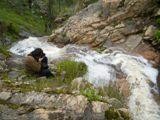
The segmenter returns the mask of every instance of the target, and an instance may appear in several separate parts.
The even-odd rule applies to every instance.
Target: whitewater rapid
[[[156,69],[152,68],[151,64],[145,59],[142,57],[138,57],[126,54],[120,51],[115,51],[108,53],[101,54],[94,51],[92,51],[85,47],[81,47],[73,45],[69,45],[62,48],[61,49],[52,44],[35,37],[29,37],[29,38],[21,41],[12,46],[13,47],[9,50],[13,53],[18,55],[25,56],[29,53],[36,48],[42,48],[46,54],[50,61],[61,57],[67,55],[73,55],[76,61],[81,61],[85,63],[88,67],[88,71],[86,75],[85,74],[86,80],[87,80],[95,86],[102,86],[107,85],[112,81],[116,81],[116,77],[117,68],[121,70],[121,72],[127,76],[127,78],[126,78],[130,85],[130,89],[131,95],[130,95],[128,104],[133,120],[160,120],[160,109],[158,105],[153,98],[153,96],[151,93],[151,88],[148,83],[149,80],[155,84],[156,84],[156,78],[158,73]]]

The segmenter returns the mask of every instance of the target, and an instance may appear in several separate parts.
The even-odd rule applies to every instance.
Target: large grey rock
[[[12,93],[10,92],[0,92],[0,98],[1,100],[5,100],[5,101],[9,99],[10,97],[11,99]]]
[[[103,15],[104,13],[105,17],[108,17],[116,13],[119,8],[120,5],[121,7],[121,2],[122,4],[123,0],[100,0],[102,4],[103,8]]]
[[[93,26],[84,27],[92,23],[100,20],[99,15],[100,17],[101,11],[101,7],[100,3],[96,3],[92,5],[90,5],[86,8],[80,12],[78,13],[74,16],[70,18],[69,19],[67,23],[61,28],[57,30],[51,35],[50,40],[51,41],[53,41],[55,43],[65,45],[65,44],[74,43],[87,44],[88,42],[92,42],[94,37],[96,38],[96,37],[98,33],[98,29],[97,31],[92,27],[99,27],[99,26],[100,25],[91,27]],[[100,26],[101,27],[103,27],[103,25]],[[82,36],[83,34],[83,37],[81,37]],[[80,40],[80,36],[81,38]]]
[[[31,92],[29,93],[18,93],[14,94],[10,100],[11,103],[23,105],[23,104],[30,105],[35,107],[36,106],[49,109],[49,108],[51,109],[56,108],[61,109],[59,108],[66,110],[76,111],[76,113],[83,113],[86,106],[88,102],[86,97],[80,95],[76,96],[69,95],[65,94],[55,95],[51,95],[44,93]]]
[[[28,120],[27,117],[28,116],[21,117],[23,116],[20,116],[18,111],[10,108],[8,106],[4,105],[0,105],[0,120]]]
[[[16,55],[12,55],[8,60],[7,58],[6,65],[7,65],[9,69],[16,68],[16,69],[20,68],[24,68],[23,59],[23,57],[21,56]]]
[[[97,119],[100,120],[104,120],[105,118],[105,112],[109,107],[110,106],[106,103],[96,101],[92,102],[93,109],[92,107],[93,111],[94,115],[93,115],[95,120]]]
[[[77,115],[69,111],[59,110],[53,110],[41,109],[37,109],[32,112],[31,113],[22,115],[22,117],[28,116],[26,117],[30,120],[81,120],[82,116],[81,118],[81,115]]]
[[[20,74],[18,71],[12,71],[8,73],[8,77],[12,80],[13,79],[17,79]]]
[[[29,38],[27,37],[31,36],[31,34],[23,30],[22,29],[19,33],[19,36],[23,38]]]
[[[129,36],[124,44],[122,44],[122,48],[123,48],[128,51],[132,51],[133,50],[139,45],[142,40],[142,36],[140,35],[132,35],[130,36]]]
[[[152,25],[150,25],[147,29],[145,33],[145,36],[148,37],[153,37],[156,31],[156,27]]]
[[[143,29],[145,25],[145,22],[144,22],[146,18],[138,17],[143,14],[150,16],[148,13],[154,9],[154,2],[151,0],[99,0],[102,2],[98,2],[89,6],[70,18],[69,19],[64,26],[59,29],[54,31],[49,40],[59,45],[64,45],[72,43],[79,44],[88,44],[92,47],[102,46],[107,41],[115,42],[118,43],[122,43],[128,40],[130,40],[129,36],[132,35],[138,34],[143,32]],[[108,16],[104,18],[102,13],[103,11],[107,12]],[[132,44],[136,47],[137,45],[137,41],[136,45],[134,45],[135,43],[133,41]],[[120,26],[122,22],[123,26]],[[136,25],[132,25],[133,22]],[[121,46],[125,48],[127,46]],[[138,38],[139,42],[140,38]],[[107,29],[110,28],[112,29]],[[125,38],[127,37],[128,39]]]

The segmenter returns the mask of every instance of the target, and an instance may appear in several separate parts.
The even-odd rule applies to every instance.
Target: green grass
[[[156,30],[155,35],[154,33],[155,42],[159,44],[160,42],[160,30]],[[160,27],[160,18],[157,18],[155,21],[155,22],[159,29]]]
[[[0,44],[0,53],[2,53],[7,59],[10,55],[10,52],[8,51],[8,47],[4,46],[1,46]]]
[[[89,87],[91,88],[87,88],[80,91],[82,95],[86,96],[89,102],[90,101],[101,101],[101,97],[97,91],[93,88]]]
[[[32,13],[32,12],[26,9],[22,10],[24,11],[17,12],[15,8],[11,8],[7,3],[8,2],[0,1],[0,21],[2,21],[6,26],[10,26],[8,25],[12,24],[12,27],[13,31],[8,30],[5,34],[11,38],[12,39],[16,39],[18,38],[18,34],[21,28],[33,34],[42,35],[48,34],[46,33],[45,32],[45,21],[40,15]]]
[[[51,78],[39,78],[26,72],[25,70],[20,70],[20,76],[26,76],[21,79],[21,80],[16,79],[14,80],[10,80],[7,72],[1,75],[4,83],[4,86],[2,87],[15,90],[22,92],[37,91],[39,92],[44,90],[47,89],[52,90],[49,92],[58,93],[65,92],[65,93],[70,91],[71,89],[71,83],[73,79],[78,77],[81,76],[82,76],[86,73],[87,69],[86,65],[83,63],[71,61],[66,60],[68,61],[62,61],[57,64],[57,68],[58,68],[56,76]],[[62,89],[54,89],[62,86],[69,86],[66,90]],[[62,72],[65,71],[65,76],[62,75]],[[18,83],[21,82],[21,84],[17,85],[15,84]]]
[[[109,108],[106,112],[105,110],[105,115],[106,119],[111,120],[121,120],[120,117],[120,115],[117,110],[113,108]]]
[[[60,78],[57,79],[62,79],[65,81],[63,82],[70,83],[71,83],[72,80],[76,78],[84,75],[87,71],[87,67],[84,63],[80,62],[78,62],[66,60],[67,61],[62,61],[57,64],[57,69],[58,69],[57,71],[59,75]]]
[[[0,8],[1,6],[0,12],[1,20],[4,21],[9,24],[9,23],[13,23],[13,24],[18,32],[18,28],[21,27],[28,28],[26,29],[31,30],[37,32],[44,33],[44,22],[40,17],[36,17],[36,16],[30,13],[29,12],[24,15],[20,15],[15,12],[15,11],[4,8],[1,5]]]
[[[121,111],[116,109],[112,107],[109,108],[109,109],[105,111],[105,118],[108,120],[131,120],[131,118],[129,113],[121,112]]]
[[[155,33],[155,39],[157,43],[160,43],[160,30],[157,30]]]
[[[113,84],[111,84],[107,86],[99,89],[99,94],[103,96],[108,96],[110,98],[115,98],[121,102],[122,103],[124,103],[125,99],[122,93],[121,94],[117,87]]]
[[[114,98],[118,100],[122,103],[126,102],[125,101],[125,98],[124,97],[116,87],[117,86],[111,85],[101,88],[97,88],[95,89],[91,86],[85,87],[87,88],[80,89],[80,93],[88,98],[89,101],[98,101],[109,102],[105,100],[103,100],[103,97],[108,96],[110,98]]]

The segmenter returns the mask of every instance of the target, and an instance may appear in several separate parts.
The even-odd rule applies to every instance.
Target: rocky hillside
[[[18,56],[12,56],[6,60],[2,54],[0,57],[1,60],[0,65],[0,116],[1,120],[20,120],[18,119],[27,120],[81,120],[95,120],[113,119],[130,120],[130,115],[126,102],[127,96],[129,95],[128,84],[120,79],[119,84],[118,82],[114,85],[102,88],[96,88],[91,84],[86,81],[83,76],[86,72],[86,68],[85,64],[75,62],[71,61],[58,59],[49,65],[53,71],[57,72],[54,78],[47,79],[44,77],[38,78],[27,73],[24,69],[22,62],[22,58]],[[121,92],[117,89],[116,84],[121,90]]]
[[[145,41],[150,41],[150,44],[154,38],[154,32],[155,32],[157,28],[153,25],[155,25],[155,17],[159,15],[159,13],[157,13],[158,9],[157,4],[154,0],[113,0],[115,1],[100,0],[100,1],[87,7],[72,17],[70,17],[66,24],[62,27],[54,31],[50,37],[49,41],[51,41],[61,46],[68,44],[86,44],[91,46],[92,47],[102,47],[106,48],[111,47],[119,47],[131,52],[132,51],[140,45],[142,49],[143,44],[141,44]],[[158,58],[157,57],[157,56],[153,51],[155,50],[151,50],[148,54],[148,50],[147,51],[144,56],[150,59]],[[149,49],[151,48],[146,47]]]

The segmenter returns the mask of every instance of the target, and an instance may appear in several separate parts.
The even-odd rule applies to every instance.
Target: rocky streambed
[[[0,95],[1,103],[1,118],[5,120],[12,119],[29,119],[43,120],[62,119],[93,119],[97,120],[110,119],[125,119],[123,120],[132,119],[139,120],[142,118],[159,120],[159,107],[158,103],[155,99],[155,95],[158,94],[156,90],[156,84],[157,70],[153,68],[150,62],[140,56],[135,56],[132,52],[132,55],[126,52],[111,48],[100,53],[93,51],[88,48],[83,46],[69,45],[63,48],[58,48],[54,45],[47,42],[45,38],[35,38],[31,37],[21,41],[14,45],[10,50],[17,55],[8,59],[6,63],[9,67],[6,66],[6,74],[3,73],[1,79],[1,91]],[[41,47],[49,58],[51,69],[57,71],[55,63],[58,61],[68,60],[85,63],[87,67],[87,72],[77,78],[73,79],[69,82],[64,81],[66,71],[62,71],[60,79],[54,78],[50,79],[33,77],[26,74],[23,70],[23,66],[22,61],[24,56],[36,47]],[[31,42],[35,44],[26,44]]]
[[[0,63],[0,118],[3,120],[17,120],[21,119],[28,120],[51,120],[55,119],[60,120],[66,119],[71,120],[105,120],[103,119],[112,120],[160,120],[160,107],[159,96],[157,90],[156,80],[158,72],[157,67],[159,64],[159,52],[157,51],[150,45],[145,42],[146,41],[154,42],[154,33],[157,29],[155,25],[152,24],[154,20],[153,17],[159,16],[158,9],[155,3],[150,0],[123,0],[111,1],[106,3],[103,0],[91,5],[70,18],[63,27],[56,30],[53,33],[49,38],[50,43],[48,41],[48,37],[37,38],[33,37],[20,41],[12,46],[10,50],[12,53],[11,57],[5,59],[3,55],[0,55],[1,62]],[[23,57],[33,50],[38,47],[43,49],[49,59],[50,69],[57,74],[55,78],[48,79],[44,78],[38,78],[35,76],[31,76],[25,72],[23,65]],[[59,48],[55,45],[58,45],[63,48]]]

